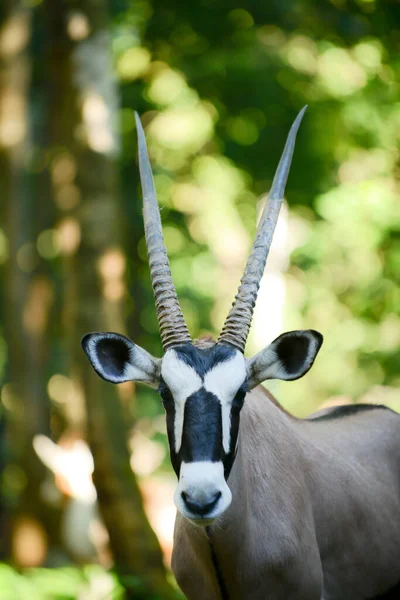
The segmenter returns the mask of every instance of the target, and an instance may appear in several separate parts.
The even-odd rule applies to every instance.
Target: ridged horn
[[[261,279],[265,268],[266,262],[283,199],[295,145],[296,135],[307,106],[305,106],[297,116],[291,128],[277,169],[274,178],[270,192],[261,217],[254,241],[237,294],[218,339],[218,343],[227,343],[235,347],[244,353],[246,342],[248,336]]]
[[[147,149],[145,136],[139,115],[135,112],[136,125],[137,129],[139,166],[143,200],[143,213],[146,244],[149,263],[151,280],[154,294],[157,317],[164,351],[175,346],[192,342],[185,322],[173,282],[168,258],[163,236],[160,212],[157,200],[153,177]]]

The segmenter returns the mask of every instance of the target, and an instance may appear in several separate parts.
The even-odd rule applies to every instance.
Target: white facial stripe
[[[244,357],[240,352],[236,352],[231,359],[218,364],[205,375],[204,380],[204,386],[206,390],[214,394],[220,400],[222,411],[223,447],[225,452],[228,453],[230,446],[230,427],[231,423],[230,419],[231,405],[234,397],[240,387],[244,382],[246,378],[246,365]]]
[[[184,416],[185,404],[188,397],[200,389],[202,385],[202,380],[195,370],[180,359],[174,350],[172,348],[166,352],[162,362],[161,373],[166,384],[169,388],[173,396],[175,403],[175,420],[174,424],[175,452],[179,452],[182,441],[182,437]]]
[[[175,419],[174,423],[175,453],[181,449],[184,418],[185,404],[188,397],[197,391],[203,386],[209,392],[213,393],[220,400],[222,415],[223,450],[228,454],[230,447],[230,428],[231,422],[230,418],[231,404],[236,393],[246,378],[246,364],[243,355],[237,352],[228,360],[218,364],[204,375],[204,382],[194,369],[180,359],[175,351],[172,349],[167,351],[162,362],[161,373],[174,398],[175,404]]]

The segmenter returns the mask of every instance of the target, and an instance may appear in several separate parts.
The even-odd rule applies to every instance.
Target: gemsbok
[[[313,330],[285,332],[252,358],[245,358],[244,352],[257,294],[283,198],[297,132],[306,107],[298,115],[290,131],[237,293],[218,340],[191,340],[172,279],[143,128],[136,114],[146,245],[164,356],[157,359],[122,335],[114,333],[89,333],[82,340],[83,348],[97,373],[112,384],[132,380],[150,385],[160,393],[165,410],[171,460],[178,482],[174,498],[177,509],[172,567],[181,588],[189,600],[354,600],[400,598],[400,415],[382,406],[364,404],[327,409],[304,420],[289,415],[260,384],[269,379],[295,380],[309,371],[322,344],[322,335]]]

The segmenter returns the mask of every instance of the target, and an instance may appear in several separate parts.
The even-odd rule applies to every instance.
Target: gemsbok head
[[[294,121],[275,175],[269,197],[261,217],[255,238],[236,297],[217,341],[203,340],[192,341],[183,316],[172,277],[162,232],[161,221],[144,133],[139,117],[136,114],[140,174],[142,188],[145,235],[156,310],[164,353],[163,358],[155,358],[124,336],[116,333],[92,333],[85,335],[82,341],[83,348],[96,372],[108,382],[119,383],[131,380],[148,384],[160,393],[165,410],[172,465],[178,478],[178,483],[174,498],[178,510],[182,515],[196,524],[208,525],[229,507],[233,496],[227,483],[235,458],[240,427],[240,414],[247,392],[267,379],[293,380],[302,376],[310,369],[322,343],[322,335],[312,330],[287,332],[281,335],[267,347],[251,358],[246,358],[244,353],[258,291],[283,198],[298,129],[306,108],[305,106]]]

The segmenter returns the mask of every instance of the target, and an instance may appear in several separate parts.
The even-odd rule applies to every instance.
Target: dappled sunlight
[[[12,147],[17,145],[22,142],[25,137],[27,132],[26,112],[26,107],[25,100],[21,94],[15,90],[10,89],[4,91],[0,98],[0,147]]]
[[[253,327],[249,335],[248,347],[250,352],[254,349],[254,352],[259,351],[269,343],[276,337],[282,333],[284,329],[284,309],[286,298],[286,289],[284,280],[281,273],[268,271],[261,280],[258,296],[257,304],[254,312],[253,323]]]
[[[367,179],[371,179],[379,175],[390,173],[394,165],[395,155],[388,152],[382,149],[377,148],[369,150],[359,149],[352,151],[349,158],[341,164],[338,171],[339,179],[341,183],[357,183]]]
[[[0,228],[0,264],[1,264],[5,263],[9,256],[9,246],[8,239],[6,235],[4,230]]]
[[[252,145],[259,139],[259,129],[254,121],[244,116],[237,116],[227,120],[226,127],[229,136],[238,143],[244,146]]]
[[[183,213],[194,214],[200,209],[203,198],[203,194],[201,188],[193,183],[174,183],[171,188],[171,200],[174,207]]]
[[[66,211],[73,209],[79,204],[81,197],[79,188],[74,184],[77,166],[75,161],[71,154],[63,152],[56,156],[51,163],[50,171],[54,189],[54,198],[57,205],[61,210]]]
[[[400,346],[400,315],[393,313],[389,313],[377,327],[376,338],[374,341],[376,349],[385,352],[396,351]]]
[[[48,326],[49,315],[54,299],[54,295],[53,282],[44,277],[37,277],[31,284],[23,313],[23,322],[25,330],[33,337],[37,337],[44,334]]]
[[[355,45],[353,53],[359,62],[366,69],[368,73],[373,75],[379,71],[382,63],[382,58],[384,50],[381,41],[377,39],[370,39],[362,41],[361,43]]]
[[[59,239],[57,235],[55,230],[51,229],[45,229],[38,236],[36,244],[38,252],[40,256],[46,259],[52,259],[56,257],[60,252]]]
[[[258,41],[263,45],[265,45],[268,49],[268,50],[273,52],[278,50],[285,42],[287,38],[285,33],[279,26],[272,24],[267,24],[269,25],[264,25],[258,28],[256,33]]]
[[[3,22],[0,25],[0,58],[2,62],[2,72],[0,102],[0,147],[11,149],[17,146],[23,142],[28,131],[26,87],[28,82],[28,62],[23,58],[30,36],[30,16],[28,11],[5,11]]]
[[[131,402],[135,392],[135,388],[136,386],[135,382],[131,381],[127,381],[122,383],[118,385],[117,392],[118,390],[118,396],[120,397],[121,401],[127,404]]]
[[[47,383],[47,391],[51,400],[56,403],[70,424],[79,427],[84,421],[86,416],[84,406],[84,398],[82,388],[80,382],[75,378],[66,376],[60,373],[56,373],[50,377]]]
[[[208,253],[200,253],[191,261],[190,270],[188,274],[190,286],[199,290],[203,296],[214,298],[218,296],[219,290],[217,286],[219,270],[216,260]]]
[[[71,11],[68,18],[67,26],[67,30],[69,35],[71,39],[75,41],[79,41],[83,40],[89,36],[91,30],[89,21],[87,17],[83,12],[77,11]]]
[[[282,49],[282,53],[290,65],[297,70],[306,74],[313,75],[317,72],[318,66],[318,49],[315,41],[307,37],[300,35],[295,35],[288,40],[288,41]]]
[[[126,50],[119,56],[116,67],[120,77],[124,80],[132,81],[144,75],[149,69],[151,58],[151,54],[146,48],[140,47],[133,48],[129,48]]]
[[[76,162],[74,158],[71,154],[67,153],[61,153],[52,160],[51,166],[51,175],[54,186],[59,186],[73,183],[76,175],[77,170],[77,166]]]
[[[167,106],[176,102],[183,103],[189,103],[193,104],[198,98],[197,94],[187,86],[185,79],[181,74],[169,68],[166,64],[160,63],[153,63],[152,68],[153,75],[151,81],[148,91],[149,98],[154,102],[158,104]]]
[[[120,300],[125,293],[126,287],[123,278],[126,266],[126,260],[120,249],[116,248],[107,251],[98,261],[98,270],[103,281],[103,295],[109,300],[115,302]]]
[[[25,49],[30,37],[29,22],[29,15],[27,11],[19,11],[11,15],[2,27],[0,31],[0,53],[5,59],[9,59]]]
[[[72,379],[64,375],[60,374],[54,374],[49,380],[47,386],[47,390],[50,398],[54,401],[61,404],[66,404],[71,401],[71,397],[74,393],[74,385]]]
[[[379,386],[373,386],[364,394],[360,397],[359,402],[369,403],[374,404],[383,404],[387,406],[393,410],[400,412],[400,402],[398,390],[398,387],[385,386],[381,385]]]
[[[109,279],[120,278],[123,276],[125,269],[125,257],[119,249],[111,249],[106,252],[99,260],[98,264],[98,268],[101,275],[104,279]]]
[[[150,479],[145,479],[140,481],[140,485],[143,496],[146,511],[151,525],[156,533],[163,551],[165,563],[170,567],[173,543],[173,537],[176,509],[173,499],[173,495],[176,487],[176,481],[173,475],[168,476],[155,476]]]
[[[350,95],[365,86],[367,82],[367,77],[364,69],[346,50],[333,47],[326,50],[318,59],[318,73],[320,85],[333,96],[337,97]]]
[[[28,517],[21,517],[14,523],[12,542],[12,553],[13,559],[18,566],[23,567],[37,567],[43,564],[47,551],[47,542],[44,530],[39,521]]]
[[[70,217],[61,220],[58,224],[57,229],[57,241],[61,254],[66,255],[71,255],[77,253],[81,239],[81,229],[79,221],[74,218]]]
[[[10,384],[6,384],[1,387],[0,393],[0,398],[2,405],[5,409],[11,413],[17,412],[17,404],[18,400],[13,392],[13,386]]]
[[[214,3],[181,7],[151,0],[125,5],[99,3],[85,10],[64,5],[56,15],[51,1],[29,0],[23,5],[8,3],[0,24],[1,83],[0,88],[0,290],[6,299],[0,318],[0,418],[4,413],[11,430],[4,446],[0,435],[0,453],[12,457],[3,472],[4,501],[16,523],[12,549],[16,569],[0,564],[0,598],[4,589],[18,599],[65,597],[83,600],[120,599],[131,584],[138,598],[148,569],[165,579],[142,507],[161,544],[165,566],[170,567],[176,509],[173,500],[176,478],[171,467],[163,406],[155,390],[130,380],[114,387],[91,373],[79,340],[88,331],[114,331],[124,334],[156,358],[162,355],[144,234],[137,151],[135,111],[139,113],[145,131],[173,280],[191,337],[218,336],[236,294],[284,141],[297,111],[309,104],[298,135],[282,208],[259,292],[245,354],[253,355],[286,330],[317,329],[325,338],[311,371],[296,382],[268,381],[266,385],[289,412],[304,417],[317,410],[363,402],[384,404],[399,412],[400,284],[400,216],[399,185],[400,79],[395,30],[396,8],[371,0],[349,3],[333,0],[325,4],[288,3],[284,12],[277,3],[228,7],[224,14]],[[121,368],[106,343],[101,357],[113,373]]]
[[[268,265],[260,284],[253,320],[253,325],[250,333],[248,346],[250,351],[258,352],[284,331],[284,312],[287,291],[285,283],[284,274],[288,267],[288,252],[289,224],[287,207],[283,204],[280,214],[279,220],[275,231],[268,258]],[[265,198],[261,205],[261,212],[267,199]]]
[[[318,410],[337,406],[345,406],[353,403],[352,397],[343,395],[341,396],[331,396],[318,407]]]
[[[183,233],[176,227],[166,225],[163,229],[164,239],[167,249],[168,255],[172,255],[177,253],[183,250],[185,245],[185,238]]]
[[[175,109],[168,109],[158,114],[152,121],[149,127],[149,132],[152,137],[162,148],[175,150],[180,149],[192,152],[198,151],[211,138],[213,131],[213,126],[212,119],[208,111],[199,102],[190,108]],[[156,151],[156,159],[162,163],[162,159]]]
[[[108,154],[115,150],[115,142],[114,135],[111,128],[111,117],[109,109],[104,100],[100,95],[92,92],[85,92],[82,106],[82,112],[83,124],[85,129],[86,141],[89,147],[96,152]]]
[[[133,471],[140,476],[145,477],[151,475],[155,470],[159,468],[165,457],[166,453],[165,446],[150,439],[138,430],[136,430],[130,440],[131,455],[130,462]]]
[[[81,197],[80,191],[76,186],[72,185],[63,185],[55,194],[55,198],[58,205],[60,209],[67,211],[73,209],[79,204]]]

